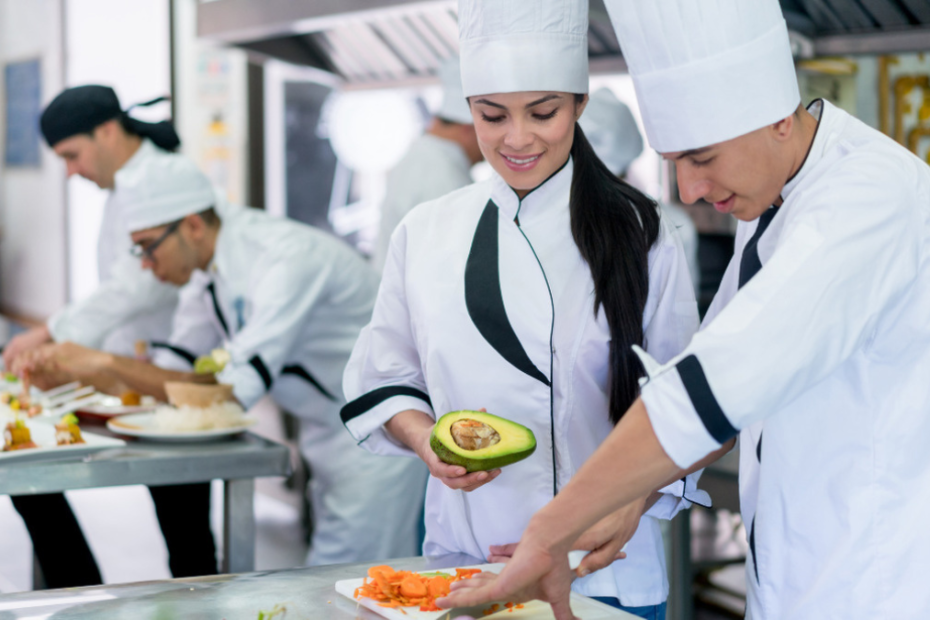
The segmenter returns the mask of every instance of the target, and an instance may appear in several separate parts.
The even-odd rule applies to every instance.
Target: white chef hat
[[[664,153],[701,148],[743,135],[790,116],[801,102],[786,26],[778,0],[605,0],[634,84],[648,139],[653,148]]]
[[[579,122],[584,133],[599,159],[615,174],[623,174],[632,162],[642,153],[644,145],[638,126],[629,107],[618,99],[610,89],[602,88],[591,95]]]
[[[454,56],[449,58],[440,65],[439,72],[443,94],[442,104],[436,115],[443,119],[463,124],[473,124],[473,118],[463,91],[460,64],[458,56]]]
[[[588,93],[588,0],[459,0],[460,55],[464,96],[529,91],[555,91],[573,93]]]
[[[117,172],[113,197],[123,214],[127,230],[131,233],[163,225],[203,211],[214,206],[217,198],[209,180],[188,157],[177,154],[165,154],[147,158],[139,164]]]

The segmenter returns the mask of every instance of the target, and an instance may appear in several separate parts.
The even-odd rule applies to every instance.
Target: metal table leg
[[[224,481],[224,550],[221,573],[238,573],[254,571],[255,562],[255,528],[254,505],[254,478],[244,478]]]
[[[671,543],[672,559],[670,573],[670,587],[667,620],[692,620],[694,614],[692,586],[693,577],[691,565],[690,548],[690,510],[683,510],[671,521]]]

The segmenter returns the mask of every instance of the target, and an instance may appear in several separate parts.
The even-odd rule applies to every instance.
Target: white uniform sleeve
[[[666,453],[680,466],[686,468],[736,435],[738,431],[782,409],[800,394],[824,378],[875,337],[885,310],[905,296],[916,278],[920,257],[919,236],[924,228],[900,171],[877,169],[873,159],[867,170],[848,162],[850,172],[805,190],[806,196],[775,218],[787,217],[773,253],[761,269],[703,331],[697,334],[686,350],[654,374],[642,393],[655,432]]]
[[[649,282],[650,292],[644,314],[644,347],[655,360],[665,363],[684,349],[698,328],[699,317],[685,254],[679,237],[670,229],[668,220],[663,214],[659,237],[649,256]],[[671,519],[681,510],[689,508],[694,503],[705,506],[710,506],[708,494],[696,488],[701,472],[697,472],[660,490],[662,497],[645,514],[656,518]]]
[[[139,259],[128,256],[120,259],[113,268],[112,277],[103,283],[88,297],[83,300],[68,305],[49,320],[48,327],[55,342],[71,341],[90,348],[101,348],[106,337],[114,329],[137,317],[150,313],[153,309],[176,302],[178,291],[177,287],[160,282],[148,271],[142,269]]]
[[[342,409],[342,419],[347,429],[361,446],[376,454],[414,456],[413,451],[400,444],[382,426],[395,415],[409,409],[422,411],[435,418],[428,394],[419,356],[415,344],[405,293],[405,267],[406,229],[402,225],[394,232],[371,323],[364,328],[354,348],[344,374],[344,389],[348,404]]]
[[[213,310],[207,299],[205,275],[196,271],[190,283],[180,290],[178,307],[173,318],[171,334],[166,343],[153,343],[152,363],[163,368],[185,372],[191,371],[196,358],[206,354],[222,345],[222,335],[213,323]]]
[[[299,339],[305,323],[309,320],[315,307],[327,293],[327,286],[335,266],[333,261],[297,261],[284,253],[263,258],[267,265],[253,270],[261,277],[249,284],[248,301],[252,305],[250,318],[242,330],[233,335],[227,345],[231,360],[217,377],[219,381],[234,385],[234,394],[244,408],[250,408],[269,390],[289,360],[293,346]]]

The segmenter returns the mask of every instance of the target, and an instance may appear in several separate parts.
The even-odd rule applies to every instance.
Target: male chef
[[[211,184],[189,159],[181,157],[148,161],[137,169],[116,174],[116,198],[124,207],[125,222],[142,265],[160,280],[183,287],[170,338],[149,363],[67,343],[48,347],[36,361],[36,381],[41,381],[43,368],[103,386],[115,381],[164,401],[166,381],[213,382],[212,377],[192,373],[195,358],[223,347],[231,358],[215,380],[232,385],[235,398],[248,409],[267,393],[282,407],[301,419],[300,448],[312,471],[309,493],[315,527],[307,563],[318,564],[375,561],[417,554],[418,524],[427,475],[424,465],[401,457],[381,457],[357,449],[354,441],[344,430],[338,413],[345,403],[340,387],[344,368],[361,328],[369,321],[378,284],[377,275],[349,245],[317,229],[254,209],[228,206],[217,215]]]
[[[153,159],[171,157],[181,143],[170,122],[148,123],[136,119],[123,110],[115,92],[108,86],[88,85],[65,89],[43,111],[39,125],[48,144],[65,162],[68,176],[76,174],[109,191],[104,209],[97,245],[97,265],[100,284],[88,298],[70,304],[54,315],[46,324],[13,338],[3,349],[4,367],[12,369],[35,348],[46,343],[69,341],[125,355],[132,355],[136,341],[164,341],[169,334],[172,317],[177,304],[177,287],[160,282],[142,269],[129,252],[131,244],[125,232],[124,212],[112,194],[116,172],[133,170]],[[12,498],[32,537],[34,549],[47,585],[52,588],[101,584],[103,579],[64,494],[43,494]],[[167,547],[171,572],[176,578],[216,573],[215,547],[209,524],[209,488],[207,484],[152,487],[151,492]]]
[[[567,596],[570,574],[564,553],[584,529],[739,435],[741,448],[740,486],[743,517],[749,531],[748,615],[755,620],[826,618],[923,618],[930,606],[925,576],[930,573],[930,538],[924,528],[930,508],[930,415],[930,224],[930,168],[899,145],[828,102],[818,100],[805,107],[800,102],[786,26],[777,0],[697,2],[690,0],[606,0],[643,110],[649,143],[676,166],[680,195],[686,203],[703,199],[740,220],[735,254],[704,326],[681,355],[661,366],[644,357],[649,377],[638,399],[602,446],[552,503],[534,517],[515,555],[498,580],[477,580],[440,603],[447,606],[528,597],[550,599],[559,620],[571,619]]]

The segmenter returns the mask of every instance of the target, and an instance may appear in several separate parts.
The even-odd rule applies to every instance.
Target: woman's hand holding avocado
[[[389,433],[416,453],[427,465],[431,474],[451,489],[460,489],[467,492],[472,491],[495,479],[500,473],[501,469],[468,473],[464,467],[448,464],[440,460],[430,445],[430,437],[434,423],[432,417],[422,411],[408,410],[395,415],[385,426]]]

